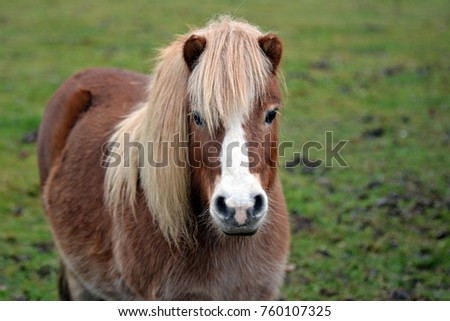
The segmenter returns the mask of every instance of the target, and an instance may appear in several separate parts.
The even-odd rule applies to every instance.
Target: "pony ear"
[[[264,36],[259,38],[259,44],[263,52],[264,52],[271,62],[273,67],[273,72],[275,73],[280,62],[281,57],[282,53],[282,45],[280,40],[277,35],[272,34],[268,34]]]
[[[193,70],[198,60],[198,59],[204,50],[206,45],[206,38],[201,36],[193,35],[184,43],[183,55],[189,69],[191,71]]]

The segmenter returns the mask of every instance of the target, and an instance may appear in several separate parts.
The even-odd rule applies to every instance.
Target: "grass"
[[[46,103],[59,84],[76,71],[91,66],[107,66],[149,72],[156,48],[166,45],[178,33],[184,33],[189,25],[201,25],[217,13],[232,13],[279,34],[285,43],[283,69],[288,89],[283,116],[282,137],[295,143],[295,148],[288,149],[281,163],[293,160],[291,154],[308,141],[325,142],[325,131],[333,131],[335,145],[338,140],[349,140],[341,152],[349,167],[340,167],[335,163],[330,167],[280,169],[292,223],[290,267],[282,293],[283,297],[292,300],[387,300],[391,299],[450,300],[450,110],[449,77],[450,65],[449,2],[444,0],[412,1],[393,0],[301,1],[225,1],[197,4],[193,1],[152,2],[148,1],[42,1],[18,0],[7,4],[3,1],[0,5],[0,161],[0,299],[56,300],[57,255],[51,241],[51,235],[40,205],[35,144],[25,142],[38,127]],[[323,150],[314,152],[311,156],[326,158]]]

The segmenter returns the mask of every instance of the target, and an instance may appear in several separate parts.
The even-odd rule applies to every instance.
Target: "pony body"
[[[283,277],[289,239],[287,212],[280,184],[276,174],[276,149],[256,146],[254,152],[262,161],[241,169],[235,161],[240,155],[217,148],[206,156],[204,150],[194,146],[213,142],[228,145],[238,140],[260,142],[270,133],[270,144],[276,143],[277,125],[266,122],[268,113],[273,114],[273,106],[280,106],[280,96],[276,74],[281,48],[275,35],[264,35],[255,27],[227,18],[221,18],[206,27],[181,37],[163,50],[154,74],[150,77],[128,71],[111,69],[91,69],[80,72],[65,82],[53,96],[46,110],[38,137],[38,153],[43,205],[49,221],[62,264],[60,295],[62,299],[160,300],[266,300],[275,298]],[[161,168],[141,162],[139,142],[145,154],[158,160],[168,156],[168,165]],[[113,141],[119,144],[114,153],[121,158],[120,164],[103,166],[110,155],[105,143]],[[177,138],[188,144],[181,149],[163,150],[163,142],[174,143]],[[225,157],[231,157],[231,168],[225,167]],[[219,166],[211,166],[211,159],[216,160]],[[131,144],[127,155],[126,142]]]

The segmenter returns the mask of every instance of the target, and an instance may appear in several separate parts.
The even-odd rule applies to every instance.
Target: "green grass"
[[[22,299],[43,300],[56,299],[57,254],[51,244],[51,235],[40,205],[35,144],[22,143],[22,137],[38,128],[46,102],[62,81],[78,70],[92,66],[107,66],[149,72],[156,49],[172,40],[174,34],[186,32],[188,26],[199,26],[218,13],[232,13],[279,34],[285,45],[283,69],[288,89],[283,114],[282,138],[295,142],[295,148],[287,150],[285,161],[307,141],[315,140],[324,143],[326,131],[333,131],[335,144],[338,140],[350,140],[341,153],[350,167],[331,166],[309,170],[299,167],[292,170],[279,169],[293,223],[290,262],[293,268],[287,275],[282,295],[288,299],[318,300],[337,299],[376,300],[395,299],[450,300],[450,93],[450,33],[450,3],[445,0],[418,1],[386,0],[375,1],[361,0],[333,1],[318,0],[288,1],[221,1],[198,4],[193,1],[52,1],[18,0],[0,3],[0,237],[0,300]],[[319,150],[312,156],[324,158],[324,152]],[[382,130],[382,135],[369,135],[375,129]]]

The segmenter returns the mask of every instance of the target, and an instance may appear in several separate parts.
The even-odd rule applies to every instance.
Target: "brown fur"
[[[275,167],[256,165],[250,171],[258,173],[269,200],[269,209],[265,223],[254,236],[225,236],[211,226],[208,219],[209,191],[221,170],[203,167],[190,170],[191,225],[189,232],[196,243],[195,247],[173,248],[150,212],[144,193],[137,180],[134,213],[126,203],[120,215],[112,215],[104,202],[105,169],[101,167],[102,159],[102,145],[107,142],[117,124],[138,105],[146,100],[149,80],[146,76],[122,70],[102,69],[90,69],[77,74],[65,82],[57,91],[47,107],[39,132],[38,151],[43,203],[62,262],[61,299],[161,300],[267,300],[275,298],[283,277],[289,239],[287,211]],[[280,94],[275,73],[267,82],[267,94],[250,115],[245,127],[249,140],[260,141],[265,133],[271,132],[275,144],[277,126],[255,128],[252,123],[263,123],[265,109],[273,103],[280,104]],[[218,128],[213,138],[208,131],[201,132],[195,128],[187,111],[185,117],[189,132],[195,132],[199,141],[220,140],[224,133]],[[276,151],[270,150],[263,156],[276,163]],[[159,186],[155,180],[154,189]],[[195,158],[191,152],[189,158]],[[196,155],[201,159],[205,155]]]

